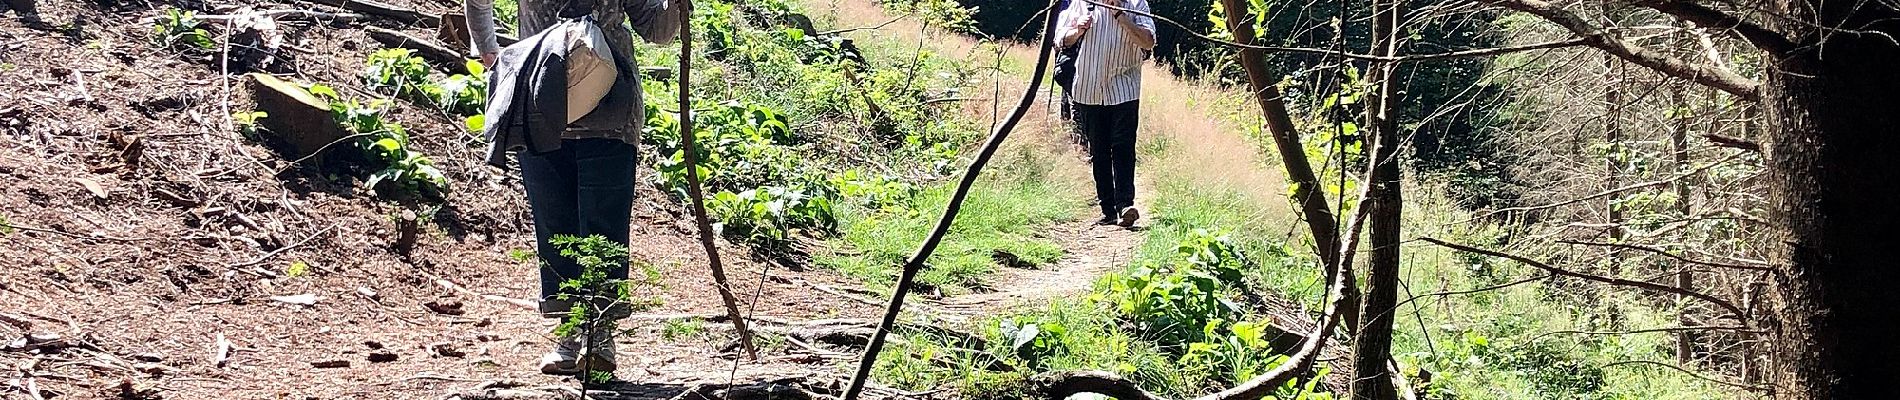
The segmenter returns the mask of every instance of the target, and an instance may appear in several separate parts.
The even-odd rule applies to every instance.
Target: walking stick
[[[740,311],[726,275],[717,249],[714,234],[705,208],[701,182],[697,167],[698,159],[691,100],[691,70],[692,47],[691,20],[693,9],[691,0],[674,0],[679,10],[680,35],[679,40],[681,49],[678,62],[679,129],[683,146],[689,198],[702,245],[707,255],[711,273],[728,315],[739,335],[740,344],[751,359],[758,358],[752,335]]]

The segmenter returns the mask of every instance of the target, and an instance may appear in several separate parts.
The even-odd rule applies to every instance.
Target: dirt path
[[[1090,291],[1094,282],[1107,273],[1119,270],[1128,265],[1141,242],[1140,225],[1133,229],[1111,226],[1097,226],[1091,220],[1066,222],[1049,228],[1049,236],[1064,247],[1067,253],[1051,265],[1036,269],[1002,268],[993,279],[993,286],[1000,289],[992,292],[967,294],[946,298],[937,302],[938,309],[967,317],[996,314],[1014,308],[1044,304],[1059,298],[1076,298]]]

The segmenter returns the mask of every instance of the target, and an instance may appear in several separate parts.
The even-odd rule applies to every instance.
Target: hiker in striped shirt
[[[1151,17],[1107,7],[1111,6],[1145,12],[1149,10],[1148,0],[1071,0],[1060,14],[1057,31],[1058,45],[1079,46],[1071,98],[1075,108],[1075,120],[1087,139],[1094,181],[1103,216],[1099,223],[1132,226],[1140,215],[1134,204],[1134,182],[1135,148],[1141,80],[1142,51],[1154,48],[1157,30]]]

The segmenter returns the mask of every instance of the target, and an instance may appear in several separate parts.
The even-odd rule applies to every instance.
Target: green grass
[[[706,330],[703,320],[693,319],[670,319],[665,321],[661,331],[661,335],[662,339],[668,342],[674,342],[688,338],[703,335]]]
[[[1078,218],[1085,209],[1085,192],[1075,182],[1066,182],[1048,172],[1055,159],[1034,149],[1022,148],[996,158],[971,191],[948,235],[927,263],[928,267],[918,276],[918,283],[954,293],[982,287],[986,277],[998,267],[995,254],[1006,251],[1031,265],[1043,265],[1064,255],[1061,245],[1037,233],[1054,222]],[[954,181],[944,181],[930,187],[901,206],[873,209],[853,206],[843,211],[840,237],[832,241],[834,249],[816,255],[816,262],[885,290],[894,282],[904,261],[935,225],[954,188]]]

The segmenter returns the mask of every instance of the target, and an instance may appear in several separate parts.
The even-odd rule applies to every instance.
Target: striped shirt
[[[1080,47],[1076,61],[1076,71],[1071,96],[1074,103],[1092,105],[1117,105],[1140,99],[1142,51],[1131,39],[1120,21],[1114,17],[1115,10],[1094,5],[1085,0],[1072,0],[1060,15],[1058,23],[1058,37],[1063,36],[1077,19],[1092,13],[1092,25],[1076,43]],[[1133,25],[1153,35],[1156,29],[1152,17],[1130,14]],[[1124,0],[1124,8],[1149,12],[1148,0]]]

